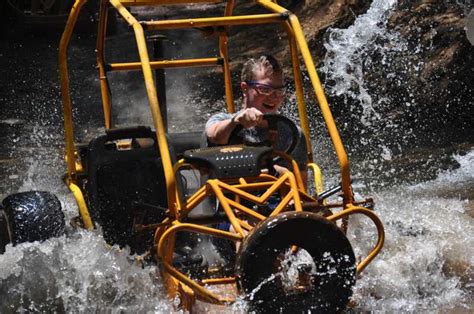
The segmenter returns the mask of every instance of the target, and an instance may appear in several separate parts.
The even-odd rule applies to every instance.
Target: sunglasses
[[[285,86],[275,87],[267,84],[259,83],[255,81],[245,81],[249,86],[256,90],[258,94],[266,96],[269,96],[273,94],[280,97],[284,95],[286,91],[286,90]]]

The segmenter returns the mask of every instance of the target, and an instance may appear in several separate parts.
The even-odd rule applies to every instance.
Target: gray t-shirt
[[[296,146],[291,155],[298,164],[300,170],[306,170],[307,166],[307,147],[305,137],[300,128],[298,126],[299,136]],[[268,130],[264,128],[251,128],[247,129],[243,129],[238,135],[245,137],[245,142],[256,143],[263,143],[269,140]],[[279,131],[278,136],[277,149],[283,150],[289,147],[292,136],[291,131],[288,127],[283,127],[277,131]],[[206,129],[216,123],[225,120],[230,119],[238,113],[233,114],[225,113],[219,113],[210,117],[206,124]],[[207,146],[214,146],[208,142]],[[282,164],[283,166],[288,167],[289,165]]]

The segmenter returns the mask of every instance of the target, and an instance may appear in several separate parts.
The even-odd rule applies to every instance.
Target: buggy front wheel
[[[345,308],[352,293],[352,287],[355,283],[356,267],[354,254],[351,246],[345,235],[335,224],[316,214],[307,212],[293,212],[280,214],[274,217],[270,217],[252,230],[243,242],[239,250],[236,263],[236,269],[239,291],[244,294],[250,305],[251,310],[258,312],[300,312],[309,310],[319,312],[336,312]]]

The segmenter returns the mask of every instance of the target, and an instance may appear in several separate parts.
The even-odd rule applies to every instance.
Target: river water
[[[373,195],[378,215],[385,224],[386,242],[381,254],[367,268],[355,284],[352,311],[425,312],[472,312],[474,292],[474,151],[470,143],[447,148],[418,148],[405,145],[402,154],[393,153],[392,147],[407,141],[396,132],[392,138],[381,141],[370,135],[376,122],[384,118],[379,109],[381,105],[365,86],[362,67],[356,60],[375,36],[382,36],[391,43],[391,49],[406,49],[397,34],[386,31],[384,23],[395,1],[374,1],[368,12],[357,19],[353,26],[343,30],[333,30],[325,44],[328,52],[321,72],[337,83],[327,87],[330,95],[348,94],[358,100],[362,109],[361,124],[366,130],[365,146],[380,154],[359,155],[356,149],[350,150],[355,179],[354,186],[356,195]],[[88,232],[68,227],[66,236],[41,243],[25,243],[15,247],[9,246],[0,259],[0,312],[62,311],[73,312],[173,312],[173,301],[166,298],[155,266],[138,266],[126,250],[106,246],[99,231]],[[63,139],[58,88],[56,62],[57,44],[53,41],[35,38],[2,42],[1,63],[15,80],[2,78],[0,133],[2,148],[0,159],[0,196],[35,189],[53,191],[60,199],[68,220],[77,214],[75,202],[60,179],[66,169],[62,156]],[[100,131],[100,121],[88,119],[101,110],[94,105],[98,103],[97,81],[91,63],[86,62],[85,47],[92,48],[94,44],[89,38],[77,38],[72,45],[72,54],[81,57],[76,64],[71,63],[73,79],[80,79],[86,82],[73,90],[73,96],[86,95],[90,100],[80,105],[75,114],[81,139]],[[368,220],[355,218],[351,221],[349,236],[358,257],[364,256],[374,242],[374,230]],[[211,110],[209,104],[199,107],[200,120],[192,125],[180,121],[183,112],[200,104],[191,100],[187,107],[173,108],[171,131],[201,128]],[[317,162],[325,166],[334,166],[330,149],[315,151]],[[241,302],[228,309],[208,307],[201,304],[198,311],[245,312],[245,304]],[[335,169],[325,173],[328,184],[339,181]],[[138,93],[129,100],[147,106],[144,96]],[[319,148],[324,141],[314,143]]]

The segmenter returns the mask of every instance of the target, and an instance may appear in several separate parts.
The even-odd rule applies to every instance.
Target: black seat
[[[184,153],[185,151],[199,148],[202,140],[202,132],[187,132],[185,133],[173,133],[168,135],[168,142],[170,146],[172,146],[175,155],[176,161],[184,157]]]
[[[147,127],[135,127],[110,130],[107,130],[105,135],[99,136],[91,141],[87,150],[87,165],[88,178],[86,186],[87,196],[92,216],[102,227],[105,240],[109,243],[124,246],[128,244],[134,252],[140,251],[141,244],[137,244],[133,230],[134,219],[140,219],[139,223],[143,224],[159,222],[164,218],[165,210],[168,206],[166,188],[161,158],[158,150],[155,132]],[[121,149],[117,140],[131,139],[131,145],[126,149]],[[139,213],[133,213],[140,206],[136,204],[146,204],[151,206],[143,206],[143,211]],[[144,139],[150,143],[144,146],[137,144],[140,139]]]
[[[86,194],[92,217],[102,226],[104,238],[108,243],[123,246],[129,245],[133,253],[141,253],[152,244],[153,231],[137,233],[132,229],[134,224],[149,224],[161,222],[164,218],[168,207],[166,185],[162,161],[158,148],[155,131],[145,126],[131,127],[107,130],[105,135],[98,136],[90,142],[87,148],[87,173]],[[200,133],[188,133],[184,134],[174,134],[167,137],[173,164],[186,150],[199,147]],[[125,148],[121,147],[120,140],[130,140]],[[182,182],[178,179],[178,185]]]

